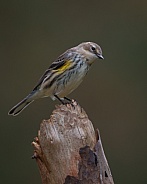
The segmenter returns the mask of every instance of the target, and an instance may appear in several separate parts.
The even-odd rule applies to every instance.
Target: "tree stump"
[[[52,114],[49,120],[45,120],[41,123],[40,128],[38,135],[32,143],[34,147],[34,154],[33,158],[35,158],[38,165],[42,181],[42,184],[114,184],[110,169],[107,162],[103,149],[100,137],[100,134],[98,130],[95,131],[92,124],[84,110],[74,101],[72,104],[62,105],[58,105]]]

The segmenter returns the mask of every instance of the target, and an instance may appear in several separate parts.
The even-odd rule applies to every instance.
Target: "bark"
[[[34,147],[34,154],[33,158],[35,158],[39,169],[42,181],[42,184],[114,184],[110,169],[107,162],[103,149],[101,141],[100,134],[98,130],[95,131],[92,124],[84,110],[74,101],[73,104],[61,105],[56,107],[51,116],[49,120],[45,120],[41,123],[39,132],[38,133],[38,137],[36,137],[34,142],[32,143]]]

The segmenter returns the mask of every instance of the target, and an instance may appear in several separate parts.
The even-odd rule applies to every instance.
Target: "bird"
[[[67,97],[68,93],[69,94],[78,87],[83,80],[89,70],[91,66],[97,58],[102,59],[104,59],[101,47],[97,44],[93,42],[83,42],[78,45],[67,50],[62,54],[54,61],[52,63],[50,66],[41,77],[36,85],[28,96],[27,96],[21,101],[12,108],[8,113],[10,115],[16,116],[17,115],[25,109],[26,107],[37,99],[47,97],[51,97],[52,100],[58,99],[60,102],[64,104],[65,100],[69,101],[70,102],[72,100]]]

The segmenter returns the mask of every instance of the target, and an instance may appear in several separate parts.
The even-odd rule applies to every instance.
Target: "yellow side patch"
[[[62,73],[69,68],[70,68],[71,64],[71,61],[69,60],[67,61],[66,62],[66,63],[56,70],[53,71],[56,71],[58,73]]]

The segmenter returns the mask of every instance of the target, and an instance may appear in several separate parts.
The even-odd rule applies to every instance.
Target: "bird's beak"
[[[104,59],[104,58],[101,54],[97,54],[97,57],[100,59]]]

